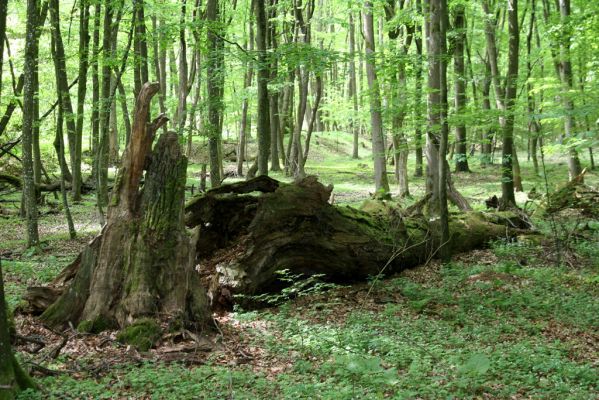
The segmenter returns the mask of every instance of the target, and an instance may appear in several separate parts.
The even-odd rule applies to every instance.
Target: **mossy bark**
[[[21,368],[12,351],[9,328],[9,323],[4,291],[4,286],[1,267],[0,264],[0,400],[13,400],[21,390],[37,387],[26,372]]]
[[[220,187],[218,193],[210,191],[188,202],[186,220],[190,227],[201,226],[197,247],[197,262],[209,288],[209,294],[215,306],[230,306],[233,294],[251,295],[280,290],[283,284],[278,279],[277,271],[287,269],[293,274],[311,275],[323,273],[328,281],[347,282],[364,280],[381,272],[387,275],[422,263],[438,255],[439,243],[435,222],[421,215],[411,216],[396,203],[388,201],[368,201],[362,211],[349,207],[335,207],[328,202],[333,187],[325,187],[312,176],[293,184],[263,185],[264,193],[259,196],[244,194],[237,184],[227,195],[227,186]],[[451,254],[485,246],[492,239],[520,233],[526,226],[519,225],[517,216],[500,213],[465,212],[452,215],[450,219],[450,241],[447,245]],[[248,187],[255,188],[255,184],[249,180]]]
[[[158,91],[158,84],[145,84],[139,95],[131,140],[123,157],[123,161],[110,203],[107,221],[100,235],[87,246],[72,266],[68,267],[55,282],[56,286],[64,285],[62,294],[41,316],[42,321],[54,327],[71,323],[83,331],[95,332],[111,328],[122,329],[144,318],[176,319],[184,322],[187,327],[199,330],[205,326],[210,315],[205,291],[194,268],[195,242],[184,226],[184,201],[187,161],[181,151],[176,133],[171,132],[161,135],[152,152],[151,147],[155,133],[166,119],[161,115],[152,124],[147,124],[150,98]],[[140,183],[145,171],[143,188]]]

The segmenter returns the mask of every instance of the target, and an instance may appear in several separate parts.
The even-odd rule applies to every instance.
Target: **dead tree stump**
[[[107,222],[99,236],[92,240],[73,264],[64,271],[76,275],[71,279],[60,278],[67,284],[60,296],[41,316],[42,321],[52,326],[62,326],[70,322],[84,331],[97,332],[106,329],[123,329],[141,320],[168,320],[198,330],[205,326],[210,316],[206,293],[194,268],[195,242],[186,231],[184,223],[184,198],[186,178],[187,158],[182,154],[176,133],[163,133],[152,150],[155,133],[167,120],[163,114],[148,124],[150,101],[159,89],[159,83],[145,83],[137,99],[131,141],[126,149],[107,213]],[[144,186],[140,185],[145,171]]]

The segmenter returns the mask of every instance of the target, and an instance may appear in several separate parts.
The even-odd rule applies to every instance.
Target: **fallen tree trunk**
[[[195,242],[186,232],[183,218],[187,160],[181,153],[177,135],[172,132],[161,135],[152,152],[152,145],[156,131],[167,121],[163,115],[148,123],[150,100],[159,90],[159,83],[143,85],[137,100],[132,137],[125,153],[108,209],[107,222],[99,236],[90,242],[75,261],[60,274],[50,288],[31,288],[26,296],[31,307],[51,305],[41,314],[41,321],[57,328],[71,323],[81,331],[96,332],[106,329],[121,329],[127,337],[144,330],[155,339],[155,333],[160,330],[155,320],[167,321],[196,331],[205,327],[210,317],[206,293],[194,268]],[[138,337],[130,337],[134,344],[144,348],[151,346],[151,338],[142,338],[143,344],[137,343]],[[139,187],[146,170],[143,188]]]
[[[6,184],[14,187],[18,189],[22,188],[23,184],[22,179],[16,176],[5,174],[0,173],[0,184]],[[60,182],[53,182],[49,183],[42,183],[36,185],[36,192],[54,192],[60,190]],[[93,191],[94,187],[86,183],[82,185],[82,193],[88,193]],[[69,182],[65,182],[65,189],[69,191],[72,187],[72,184]]]
[[[280,281],[278,271],[287,270],[294,275],[312,276],[321,273],[327,281],[345,283],[363,280],[381,273],[390,274],[424,263],[435,257],[441,245],[438,236],[438,221],[431,221],[419,211],[422,204],[403,210],[395,202],[367,201],[361,210],[349,207],[335,206],[329,203],[332,186],[325,187],[311,176],[293,184],[281,183],[264,175],[248,181],[222,186],[191,199],[185,207],[185,225],[198,230],[193,263],[199,273],[189,277],[189,287],[207,288],[213,309],[230,308],[235,301],[252,305],[250,298],[234,299],[234,294],[253,295],[279,291],[289,283]],[[467,212],[453,214],[450,219],[451,240],[445,244],[453,254],[486,246],[490,241],[530,232],[528,223],[512,212]],[[53,287],[78,287],[78,276],[89,274],[82,266],[96,264],[99,256],[102,237],[107,237],[107,227],[103,234],[92,242],[74,263],[56,278]],[[42,304],[55,294],[49,288],[36,293],[31,289],[29,304]],[[145,252],[132,252],[130,258],[141,257],[145,259],[157,253],[146,249]],[[48,321],[53,305],[41,316]],[[113,243],[112,251],[123,247],[123,243]],[[102,270],[107,277],[120,271]],[[160,277],[156,275],[154,284],[161,285]],[[114,301],[104,296],[103,301]],[[85,292],[86,286],[76,292]],[[69,298],[66,292],[61,298]]]
[[[196,249],[196,259],[214,307],[230,307],[235,294],[253,295],[280,290],[285,284],[278,279],[277,271],[287,269],[291,274],[309,276],[322,273],[327,281],[340,282],[360,281],[383,272],[387,274],[418,265],[434,257],[441,245],[436,234],[436,221],[430,221],[423,215],[409,216],[396,203],[375,201],[367,202],[367,211],[346,207],[335,207],[328,202],[333,187],[324,187],[313,176],[293,184],[283,184],[266,177],[259,177],[244,183],[224,186],[190,200],[186,206],[186,223],[188,227],[201,226]],[[507,212],[484,213],[478,212],[452,214],[450,221],[451,240],[446,245],[452,254],[486,246],[489,241],[523,232],[528,227],[517,215]],[[258,196],[247,194],[254,191],[264,192]]]

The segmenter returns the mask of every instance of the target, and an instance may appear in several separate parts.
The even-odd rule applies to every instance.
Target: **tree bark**
[[[416,30],[415,40],[416,50],[415,73],[415,93],[414,114],[415,124],[416,126],[414,134],[415,144],[415,169],[414,176],[419,177],[423,176],[423,161],[422,138],[422,133],[421,124],[423,111],[422,108],[422,94],[423,72],[423,49],[421,36],[422,32],[422,26],[416,23],[415,32]],[[418,14],[422,13],[422,8],[420,0],[416,0],[416,11]]]
[[[385,151],[381,110],[381,102],[379,85],[377,78],[375,56],[375,46],[372,7],[372,2],[367,0],[364,4],[363,17],[363,22],[364,36],[366,51],[366,65],[368,84],[370,92],[369,96],[370,100],[371,127],[372,145],[374,162],[375,188],[378,196],[385,197],[389,196],[390,190],[386,172]]]
[[[36,389],[35,383],[21,367],[15,357],[11,347],[11,339],[9,329],[9,315],[7,315],[7,305],[5,299],[4,285],[2,272],[1,259],[0,261],[0,400],[11,400],[15,399],[20,391],[27,389]],[[2,5],[0,5],[0,25],[2,18]],[[0,26],[0,33],[4,27]]]
[[[73,111],[72,100],[69,92],[65,53],[60,27],[59,0],[50,0],[49,4],[52,29],[52,35],[54,46],[54,51],[53,55],[56,74],[56,83],[58,91],[59,105],[61,107],[66,124],[73,181],[73,191],[80,193],[82,181],[81,172],[81,161],[77,147],[80,140],[77,136],[76,116]],[[78,84],[85,84],[85,79]]]
[[[107,223],[100,234],[86,247],[75,262],[65,272],[71,271],[71,276],[58,299],[42,314],[41,319],[50,326],[62,326],[70,322],[79,326],[79,330],[95,332],[110,328],[125,328],[145,318],[165,319],[196,330],[204,328],[210,317],[207,307],[207,299],[194,268],[194,241],[188,236],[183,223],[183,214],[187,161],[181,152],[177,134],[173,132],[161,135],[152,152],[152,144],[156,132],[167,120],[162,114],[149,124],[150,99],[159,91],[159,83],[146,83],[142,88],[137,100],[131,141],[126,149],[108,211]],[[145,171],[143,190],[139,189]]]
[[[27,9],[26,36],[24,63],[24,74],[22,138],[23,178],[24,183],[23,188],[23,201],[27,225],[27,246],[31,247],[39,245],[38,222],[38,216],[33,167],[33,156],[32,152],[33,138],[34,120],[35,76],[35,71],[38,61],[39,48],[37,31],[38,29],[38,0],[27,0]]]
[[[243,166],[246,156],[247,139],[248,133],[251,128],[248,115],[249,101],[249,92],[248,88],[251,86],[253,77],[253,67],[251,62],[246,62],[246,70],[244,76],[244,90],[245,92],[242,104],[240,133],[239,136],[237,154],[237,176],[243,176]],[[254,36],[253,21],[249,20],[249,45],[247,46],[250,52],[253,52],[254,46]]]
[[[101,3],[96,1],[94,9],[93,40],[92,38],[92,101],[91,124],[92,131],[90,148],[93,154],[96,154],[99,146],[100,125],[99,114],[100,100],[99,59],[100,37],[101,13]],[[97,178],[95,174],[97,173],[96,162],[96,155],[92,162],[92,180],[97,183]]]
[[[569,94],[573,87],[573,76],[570,52],[572,32],[572,24],[570,20],[570,0],[558,0],[560,13],[560,25],[563,30],[560,43],[561,75],[562,84],[565,92],[561,95],[564,106],[564,131],[567,138],[571,140],[575,135],[574,103]],[[572,180],[580,175],[582,171],[582,168],[576,147],[570,145],[568,151],[569,155],[568,162],[570,180]]]
[[[288,269],[289,273],[307,276],[324,273],[326,281],[343,283],[359,281],[383,272],[387,275],[417,265],[438,255],[439,240],[436,224],[415,210],[403,210],[394,202],[367,201],[361,210],[329,204],[332,186],[324,187],[312,175],[293,184],[285,184],[263,176],[239,184],[226,185],[190,200],[186,207],[186,222],[189,227],[202,226],[196,249],[196,256],[200,272],[208,288],[215,308],[231,306],[233,294],[254,295],[280,291],[285,284],[278,280],[276,271]],[[515,214],[508,212],[491,214],[476,212],[451,215],[450,223],[452,235],[446,246],[451,254],[485,246],[491,239],[522,233],[527,226]],[[256,191],[264,193],[258,196],[248,194]],[[252,303],[246,296],[245,303]]]
[[[220,27],[219,5],[218,0],[208,0],[206,7],[206,19],[209,25],[208,34],[207,71],[208,113],[208,119],[206,128],[209,142],[210,174],[211,187],[218,187],[221,183],[221,159],[219,151],[220,143],[222,139],[221,121],[223,108],[222,88],[224,84],[223,58],[222,49],[222,37],[219,33]]]
[[[188,78],[187,45],[185,36],[186,22],[186,0],[181,0],[181,12],[179,24],[179,83],[178,104],[176,116],[176,122],[177,132],[183,136],[187,115]]]
[[[258,105],[257,114],[257,136],[258,142],[257,171],[258,175],[268,175],[268,162],[270,150],[271,138],[270,107],[269,103],[268,84],[270,76],[267,48],[267,32],[268,28],[265,7],[265,1],[257,1],[253,1],[256,20],[256,47],[258,52],[257,69],[257,82],[258,86],[257,101]]]
[[[356,51],[355,46],[355,24],[353,14],[353,12],[350,12],[349,17],[349,83],[348,92],[353,108],[353,113],[350,122],[350,130],[353,135],[353,141],[352,158],[357,159],[359,158],[359,132],[358,109],[357,86],[356,77],[355,54]]]
[[[470,172],[468,164],[467,147],[467,138],[466,125],[464,120],[464,114],[467,102],[466,97],[466,79],[464,55],[464,51],[466,34],[465,9],[463,5],[458,5],[455,10],[454,25],[454,68],[455,80],[454,84],[455,102],[455,110],[458,120],[455,129],[456,140],[455,145],[455,168],[456,172]]]
[[[515,114],[514,116],[517,93],[517,85],[519,61],[519,45],[518,0],[510,0],[508,6],[508,19],[509,31],[508,48],[508,68],[506,77],[505,98],[505,124],[503,128],[502,167],[502,207],[507,208],[516,205],[514,189],[513,158],[514,154],[513,137]]]
[[[73,182],[72,196],[74,201],[81,201],[81,183],[82,179],[81,170],[81,161],[83,132],[85,99],[87,90],[87,75],[89,67],[89,43],[90,39],[89,30],[90,7],[89,0],[81,0],[80,5],[79,45],[79,63],[78,80],[77,103],[76,135],[75,154],[73,155],[75,164],[79,165],[79,178],[80,182]]]

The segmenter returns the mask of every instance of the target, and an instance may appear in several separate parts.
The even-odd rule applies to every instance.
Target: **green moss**
[[[153,347],[160,338],[162,334],[162,330],[156,321],[148,318],[144,318],[135,322],[119,332],[117,336],[117,340],[122,343],[132,345],[140,351],[146,351]]]
[[[92,320],[84,320],[80,322],[77,328],[78,331],[84,333],[98,333],[114,327],[113,323],[104,317],[99,316]]]

